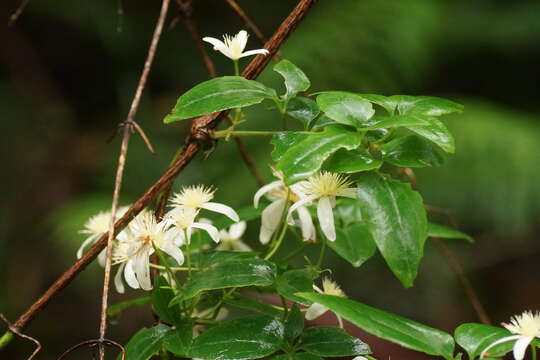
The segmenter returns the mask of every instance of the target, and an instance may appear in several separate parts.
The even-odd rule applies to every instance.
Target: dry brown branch
[[[10,17],[8,22],[8,26],[12,26],[18,19],[21,16],[29,2],[29,0],[22,0],[18,8],[14,11]]]
[[[226,0],[227,3],[245,23],[249,29],[253,32],[262,43],[265,43],[267,40],[263,33],[262,32],[254,22],[240,6],[236,1],[237,0]]]
[[[106,253],[106,261],[104,275],[99,333],[99,359],[103,360],[105,355],[104,341],[107,328],[107,315],[108,299],[110,284],[110,276],[112,261],[112,251],[115,228],[115,219],[122,183],[128,149],[130,135],[135,128],[143,138],[149,149],[153,154],[153,149],[148,139],[140,127],[134,120],[140,102],[141,96],[146,84],[162,31],[169,5],[169,0],[163,0],[159,16],[153,35],[141,76],[124,125],[122,140],[115,181],[111,210],[111,218],[108,231]]]
[[[10,331],[20,337],[30,341],[34,343],[36,347],[32,353],[27,359],[28,360],[32,360],[35,356],[41,350],[41,346],[40,342],[36,339],[22,333],[15,327],[10,323],[4,315],[0,313],[0,318],[8,327],[9,331]]]
[[[116,222],[113,233],[118,233],[135,216],[154,199],[167,186],[171,183],[200,150],[200,146],[196,139],[211,141],[208,133],[219,123],[219,118],[224,112],[200,116],[193,120],[189,137],[190,141],[176,161],[128,210],[123,217]],[[104,234],[84,255],[64,272],[17,320],[13,325],[16,330],[23,329],[51,300],[55,295],[72,281],[98,254],[106,246],[108,234]],[[269,50],[271,56],[275,54],[286,39],[294,30],[298,24],[308,12],[316,0],[301,0],[279,27],[274,35],[266,44],[265,48]],[[268,63],[271,58],[260,55],[253,59],[243,73],[246,78],[251,79],[256,78]]]

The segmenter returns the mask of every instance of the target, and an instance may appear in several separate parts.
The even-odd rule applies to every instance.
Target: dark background
[[[540,107],[538,91],[540,76],[540,5],[537,1],[453,0],[320,0],[283,48],[281,55],[299,65],[312,80],[312,92],[331,89],[378,93],[444,96],[465,104],[465,112],[445,120],[456,137],[457,151],[443,167],[417,170],[418,188],[427,203],[453,212],[461,229],[477,238],[473,245],[455,239],[446,243],[464,267],[495,325],[524,310],[540,308],[538,268],[540,221]],[[10,0],[0,3],[0,94],[2,174],[2,203],[0,213],[0,311],[13,321],[75,260],[75,252],[84,236],[78,233],[88,217],[109,206],[120,138],[107,142],[128,111],[160,8],[160,1],[123,1],[124,16],[117,16],[117,1],[32,1],[15,26],[4,26],[18,2]],[[173,3],[137,117],[156,148],[157,155],[149,155],[139,137],[133,136],[128,158],[121,204],[126,204],[138,197],[163,171],[187,132],[187,122],[164,126],[162,120],[181,93],[209,77],[182,21],[169,26],[179,12]],[[325,261],[351,298],[425,323],[452,333],[460,323],[479,321],[458,282],[434,244],[428,241],[424,260],[415,287],[403,290],[378,255],[357,270],[330,254]],[[72,344],[97,336],[102,270],[93,263],[36,318],[26,331],[44,344],[39,359],[53,359]],[[233,143],[222,142],[207,161],[197,158],[179,178],[178,183],[204,183],[218,186],[217,200],[238,207],[248,204],[257,187],[241,161]],[[203,37],[232,33],[246,27],[223,0],[195,0],[193,17]],[[291,0],[273,1],[238,1],[268,36],[297,2]],[[124,343],[139,327],[153,324],[149,310],[133,309],[123,314],[110,329],[110,337]],[[247,111],[251,121],[244,128],[276,129],[281,120],[260,107]],[[259,139],[245,141],[267,179],[271,179],[268,166],[270,146]],[[2,355],[3,359],[21,359],[31,352],[31,345],[17,338]],[[231,64],[207,45],[220,75],[231,74]],[[374,347],[380,359],[407,357],[380,344]],[[280,78],[268,68],[259,80],[280,87]],[[257,223],[248,230],[247,242],[256,246]],[[140,294],[134,291],[122,296],[112,294],[112,303]],[[261,47],[252,35],[247,48]],[[73,358],[92,358],[81,354]],[[448,221],[435,215],[434,220]]]

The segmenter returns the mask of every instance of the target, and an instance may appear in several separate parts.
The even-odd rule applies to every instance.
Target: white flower
[[[246,251],[252,251],[252,249],[241,240],[247,226],[245,221],[242,221],[231,225],[228,230],[224,229],[220,231],[220,237],[221,243],[215,249],[221,251],[227,250]]]
[[[267,244],[279,226],[286,206],[288,201],[296,201],[300,199],[293,186],[289,188],[285,185],[282,174],[274,170],[274,175],[280,179],[270,183],[260,188],[254,195],[254,207],[257,208],[261,197],[266,194],[268,198],[273,202],[262,211],[261,218],[261,227],[259,237],[261,244]],[[302,231],[303,239],[307,241],[315,241],[316,237],[316,231],[307,207],[301,206],[297,210],[299,217],[299,225]]]
[[[195,186],[191,186],[183,187],[179,193],[175,194],[171,200],[172,205],[189,207],[195,209],[204,209],[222,214],[228,217],[235,222],[239,222],[239,215],[230,207],[220,203],[211,202],[215,190],[210,187],[206,187],[202,185]]]
[[[269,51],[265,49],[257,49],[243,52],[246,46],[248,38],[248,34],[245,30],[241,30],[238,34],[232,37],[228,35],[223,35],[223,41],[218,39],[210,37],[205,37],[201,40],[211,43],[214,47],[214,50],[220,51],[224,55],[235,61],[243,57],[249,56],[257,54],[269,54]]]
[[[128,228],[121,232],[118,236],[118,241],[113,252],[113,260],[115,264],[121,264],[115,279],[115,284],[118,291],[123,293],[123,284],[121,284],[121,273],[123,272],[125,279],[129,286],[135,289],[140,287],[144,290],[151,290],[152,286],[150,276],[149,256],[154,252],[154,248],[157,248],[174,258],[179,265],[183,264],[184,260],[184,256],[179,247],[182,245],[182,239],[178,230],[174,229],[168,229],[169,225],[167,221],[157,222],[153,214],[149,212],[143,212],[136,217],[128,226]]]
[[[199,212],[200,211],[194,208],[180,205],[174,208],[165,215],[165,220],[168,224],[173,225],[178,229],[178,235],[183,243],[190,243],[191,239],[191,235],[194,228],[203,230],[207,232],[214,242],[219,242],[220,238],[218,229],[209,223],[201,221],[197,222],[195,221]]]
[[[100,212],[88,219],[84,226],[84,229],[79,231],[79,233],[90,235],[83,242],[77,251],[76,255],[79,260],[81,258],[85,248],[93,244],[104,234],[108,231],[111,214],[110,210],[105,212]],[[128,206],[124,206],[117,209],[115,221],[122,217],[126,213],[129,208]],[[104,267],[106,254],[106,249],[103,249],[98,256],[98,262]]]
[[[508,330],[515,335],[511,335],[498,340],[489,345],[481,354],[481,358],[483,358],[491,348],[499,344],[510,341],[517,340],[513,348],[513,355],[516,360],[523,360],[527,346],[536,338],[540,338],[540,312],[525,311],[521,315],[517,315],[511,318],[510,324],[505,323],[501,324]]]
[[[335,241],[336,237],[333,213],[332,209],[335,205],[335,200],[336,196],[356,198],[356,188],[349,187],[352,184],[344,175],[324,171],[312,176],[306,181],[302,181],[294,185],[295,192],[300,194],[300,200],[294,203],[289,209],[288,218],[289,223],[292,223],[292,213],[302,207],[311,204],[317,200],[317,216],[322,230],[326,237],[331,241]],[[308,212],[305,216],[310,216]]]
[[[314,285],[313,287],[315,291],[323,294],[343,297],[347,297],[346,296],[339,286],[331,280],[327,278],[323,278],[322,282],[323,284],[323,290]],[[305,318],[310,321],[315,319],[326,313],[329,309],[318,303],[313,303],[307,310],[305,314]],[[343,328],[343,323],[341,317],[336,314],[338,321],[340,327]]]

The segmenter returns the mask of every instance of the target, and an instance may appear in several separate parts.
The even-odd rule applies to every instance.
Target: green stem
[[[174,294],[176,295],[176,291],[177,289],[176,287],[179,283],[177,279],[176,278],[175,274],[172,270],[165,258],[162,251],[156,246],[154,246],[154,249],[158,255],[159,259],[163,263],[167,273],[169,274],[170,280],[170,284],[172,288]],[[174,286],[172,283],[174,280]]]
[[[281,232],[276,242],[274,247],[272,249],[264,258],[264,260],[269,260],[276,252],[279,248],[284,238],[287,231],[288,225],[287,220],[283,221],[283,226],[281,230]]]
[[[326,246],[326,241],[324,240],[322,240],[322,244],[318,260],[317,264],[317,268],[318,266],[320,268],[322,264],[322,260],[323,262]]]
[[[304,250],[310,243],[308,242],[303,242],[300,246],[284,258],[281,261],[284,263],[288,262],[290,260],[296,256]],[[295,228],[291,228],[291,230],[293,229]],[[294,234],[294,231],[293,232]]]
[[[234,73],[236,76],[240,76],[239,65],[239,61],[237,60],[233,60],[234,68]]]
[[[201,270],[199,268],[191,267],[192,268],[186,267],[168,267],[173,271],[187,271],[191,270],[193,271],[197,271]],[[154,264],[150,264],[150,267],[161,270],[166,270],[168,269],[164,266]]]
[[[14,336],[13,332],[12,332],[8,330],[8,331],[5,332],[0,339],[0,349],[4,348],[5,347],[10,343]]]
[[[530,346],[531,346],[532,360],[536,360],[537,358],[536,345],[535,347],[532,343]]]
[[[186,259],[188,270],[188,279],[192,278],[191,277],[191,270],[192,268],[191,263],[190,244],[190,239],[187,239],[187,233],[186,235],[186,239],[188,240],[186,243]]]

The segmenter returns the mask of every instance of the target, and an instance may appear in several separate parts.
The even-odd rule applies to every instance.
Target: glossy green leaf
[[[377,94],[358,94],[362,97],[368,100],[373,103],[378,105],[382,107],[391,115],[393,115],[395,111],[397,104],[396,102],[385,96]]]
[[[271,360],[324,360],[324,359],[318,356],[308,353],[304,352],[300,352],[298,353],[286,354],[282,354],[272,358]]]
[[[382,145],[380,148],[383,155],[383,160],[393,165],[400,167],[408,167],[413,168],[431,166],[439,166],[444,162],[444,158],[437,146],[430,142],[420,137],[413,135],[400,137]]]
[[[168,331],[163,340],[163,343],[166,349],[171,352],[175,355],[181,357],[189,357],[192,342],[193,330],[193,325],[191,321],[184,320],[181,322],[177,322],[174,328],[172,328]]]
[[[191,255],[191,259],[192,263],[195,267],[205,269],[213,266],[219,264],[232,261],[236,261],[249,259],[253,259],[257,257],[257,253],[253,252],[229,251],[224,251],[207,250],[197,253]]]
[[[377,116],[372,119],[373,120],[370,125],[365,127],[364,129],[371,130],[375,130],[394,127],[424,126],[430,125],[434,119],[424,115],[412,114],[406,115],[382,116]]]
[[[413,285],[423,253],[424,244],[427,237],[427,220],[422,198],[417,192],[412,190],[410,184],[401,182],[386,175],[374,172],[370,172],[361,176],[358,182],[358,204],[370,232],[378,248],[392,271],[405,287],[409,287]]]
[[[453,137],[449,131],[443,123],[439,120],[433,117],[430,121],[430,125],[424,126],[407,126],[408,129],[429,140],[433,142],[446,152],[450,153],[454,153],[455,149],[455,142]]]
[[[261,102],[266,98],[271,98],[276,97],[275,91],[256,81],[246,79],[239,76],[225,76],[212,79],[199,84],[189,90],[180,97],[170,114],[165,117],[164,122],[169,123],[202,115],[216,112],[228,109],[244,107],[256,104]]]
[[[152,302],[154,311],[163,322],[170,324],[175,324],[180,321],[181,315],[179,306],[175,305],[176,306],[169,307],[169,303],[174,297],[174,293],[170,288],[170,284],[161,276],[154,279],[154,286],[152,292]]]
[[[407,348],[418,351],[437,356],[441,356],[447,359],[453,359],[454,345],[453,339],[449,334],[403,317],[380,310],[358,302],[345,298],[336,296],[314,293],[302,293],[298,295],[314,302],[319,303],[328,308],[333,312],[367,332],[381,338],[395,343]]]
[[[278,317],[282,315],[282,312],[268,304],[252,298],[241,297],[237,298],[227,298],[223,301],[228,305],[243,309],[255,311],[260,312],[260,313],[274,317]]]
[[[359,223],[364,224],[363,218],[360,205],[357,199],[345,198],[337,198],[337,202],[333,212],[335,217],[336,225],[338,227],[345,228],[352,225]]]
[[[303,124],[305,129],[307,129],[313,120],[319,115],[320,111],[318,107],[316,102],[306,97],[297,96],[299,97],[292,98],[288,103],[286,113],[291,117],[299,121]]]
[[[455,229],[451,228],[438,224],[432,223],[428,223],[428,236],[433,237],[439,238],[454,239],[463,239],[468,241],[472,243],[474,242],[474,238],[462,232]]]
[[[459,345],[468,353],[470,360],[480,356],[483,350],[487,348],[491,344],[496,341],[512,334],[507,330],[502,328],[476,323],[468,323],[460,325],[456,330],[454,334],[456,342]],[[495,346],[489,350],[488,355],[492,357],[499,357],[504,355],[512,350],[515,341],[510,341]]]
[[[307,90],[311,85],[309,80],[303,71],[298,68],[298,67],[288,60],[282,60],[274,66],[273,70],[277,72],[284,78],[285,82],[286,90],[286,94],[282,97],[285,99],[290,99],[298,93]]]
[[[341,149],[335,152],[325,164],[324,166],[326,170],[338,173],[354,173],[362,171],[366,171],[376,169],[382,165],[382,161],[379,159],[375,159],[364,147],[351,150]]]
[[[412,113],[433,116],[439,116],[457,112],[463,112],[463,105],[454,102],[443,98],[427,96],[417,96],[417,97],[402,95],[395,95],[390,97],[390,101],[394,101],[400,114],[408,114]]]
[[[357,133],[348,130],[340,126],[326,126],[322,132],[308,135],[306,138],[292,146],[285,152],[277,164],[277,169],[283,172],[287,183],[291,184],[308,177],[312,175],[319,170],[325,160],[335,152],[341,148],[351,150],[357,148],[360,144],[360,139]]]
[[[149,359],[159,351],[162,345],[164,338],[170,330],[171,328],[163,324],[159,324],[152,328],[143,328],[136,333],[128,342],[125,347],[126,353],[126,360],[145,360]]]
[[[259,259],[246,259],[244,260],[230,261],[219,264],[204,271],[197,272],[187,281],[179,298],[175,298],[175,300],[186,299],[192,298],[202,291],[217,289],[234,287],[257,286],[268,286],[274,283],[276,275],[276,266],[272,262]]]
[[[141,297],[125,301],[112,305],[107,308],[107,314],[112,317],[120,314],[125,310],[130,307],[135,306],[140,306],[145,305],[151,303],[152,299],[150,296],[144,296],[146,297]]]
[[[288,345],[293,345],[295,339],[299,337],[302,333],[304,329],[304,316],[296,304],[295,303],[290,310],[284,323],[284,338]]]
[[[313,131],[320,130],[329,125],[338,125],[338,123],[332,119],[325,115],[321,115],[316,119],[312,121],[311,126],[311,130]]]
[[[303,140],[307,138],[308,135],[306,134],[289,131],[287,132],[279,132],[274,135],[273,136],[270,142],[274,147],[274,148],[271,154],[272,159],[274,162],[278,162],[289,148],[299,143]]]
[[[371,353],[369,346],[355,337],[351,336],[341,329],[336,327],[312,327],[305,330],[302,335],[299,348],[313,354],[324,357],[365,355]]]
[[[328,241],[325,243],[339,255],[350,263],[355,267],[359,267],[366,261],[374,255],[376,251],[376,245],[367,226],[363,223],[359,223],[350,226],[344,229],[336,228],[336,241]]]
[[[310,291],[313,289],[313,280],[317,275],[310,269],[306,268],[306,269],[289,270],[278,276],[276,280],[276,291],[282,296],[286,298],[305,305],[311,305],[311,302],[295,295],[294,293]]]
[[[225,360],[255,359],[270,355],[279,349],[282,343],[284,334],[284,326],[278,319],[267,316],[260,316],[258,317],[246,317],[226,322],[216,327],[209,329],[194,340],[192,347],[191,357],[213,360],[218,359]]]
[[[319,94],[317,97],[317,103],[322,111],[330,118],[341,124],[350,125],[358,128],[370,125],[369,121],[375,112],[370,102],[358,95],[352,93],[342,92],[325,92]]]

